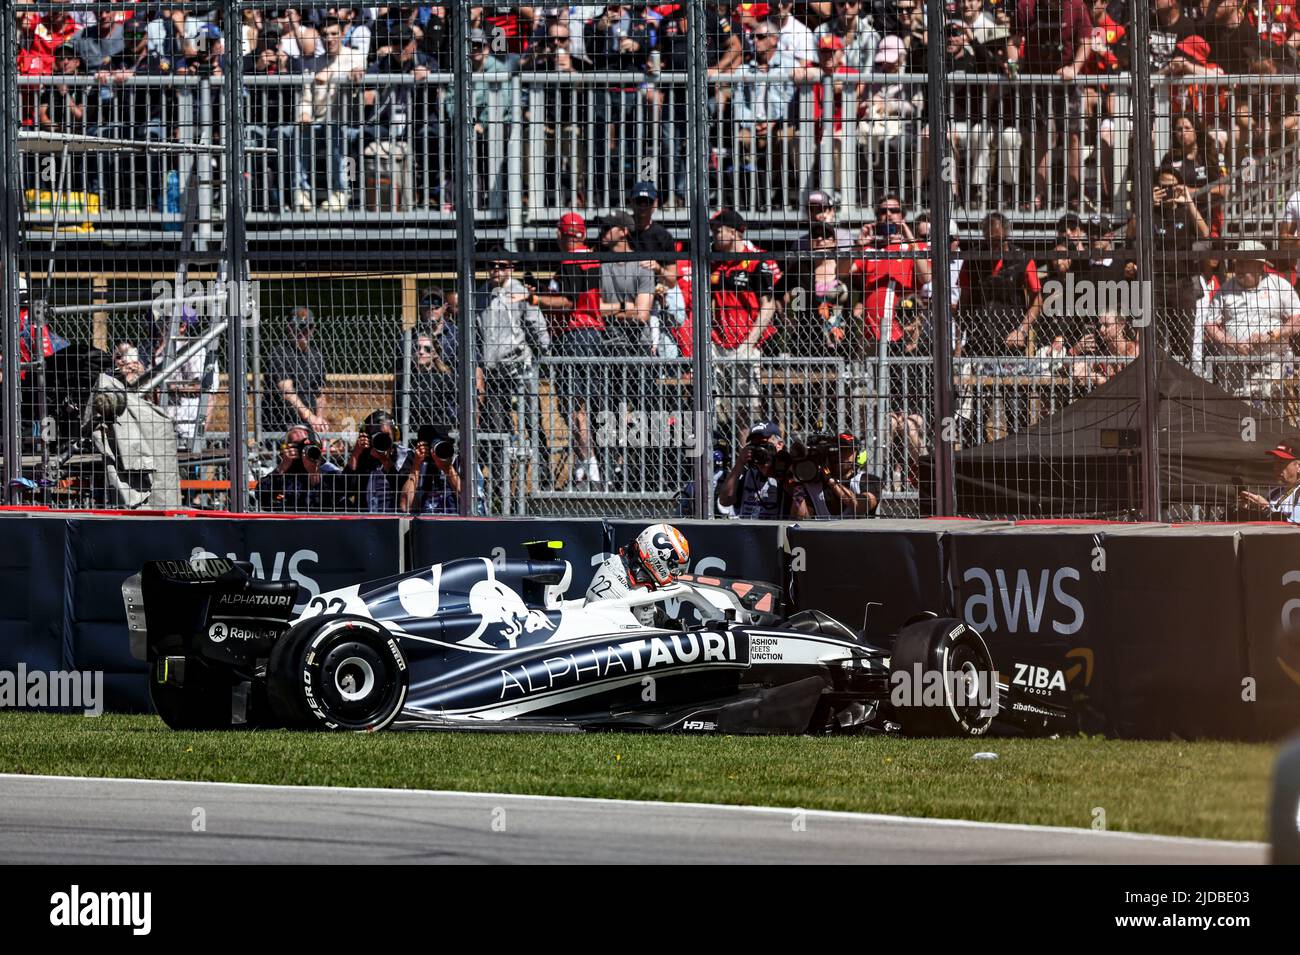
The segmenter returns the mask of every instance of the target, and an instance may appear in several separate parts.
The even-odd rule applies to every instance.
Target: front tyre
[[[333,616],[309,620],[284,635],[274,647],[268,669],[268,695],[274,713],[287,726],[348,731],[374,731],[387,727],[400,713],[408,691],[408,665],[395,637],[374,621],[362,618]]]
[[[997,710],[996,676],[990,652],[979,633],[954,618],[924,619],[904,627],[897,638],[891,657],[891,699],[904,732],[911,736],[954,736],[977,737],[987,734]]]

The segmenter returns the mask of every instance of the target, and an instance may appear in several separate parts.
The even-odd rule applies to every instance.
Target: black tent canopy
[[[962,516],[1136,518],[1141,508],[1142,377],[1140,363],[1132,362],[1108,381],[1051,416],[1001,440],[959,450],[955,456],[957,511]],[[1163,505],[1220,506],[1232,511],[1240,486],[1267,487],[1275,477],[1274,460],[1264,453],[1295,430],[1285,419],[1270,414],[1206,381],[1164,353],[1157,358],[1157,440]],[[924,486],[932,488],[932,458],[921,459]]]

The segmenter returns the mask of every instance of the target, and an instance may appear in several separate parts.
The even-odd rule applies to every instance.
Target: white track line
[[[552,795],[372,787],[337,787],[318,785],[260,784],[252,783],[154,779],[123,777],[101,777],[0,773],[0,780],[41,780],[158,785],[210,786],[257,790],[280,790],[292,792],[342,792],[461,797],[520,800],[574,804],[578,806],[603,804],[632,807],[685,808],[747,813],[788,815],[797,812],[816,817],[833,818],[892,825],[973,828],[1030,833],[1057,833],[1066,835],[1160,843],[1265,849],[1269,848],[1269,843],[1211,839],[1057,826],[989,822],[946,818],[932,818],[830,810],[674,801],[620,799],[604,797],[577,797]]]

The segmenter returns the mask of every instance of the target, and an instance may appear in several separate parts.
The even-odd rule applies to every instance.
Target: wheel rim
[[[953,686],[954,697],[949,701],[953,712],[960,720],[973,727],[981,726],[991,720],[991,707],[981,700],[981,685],[985,680],[984,671],[980,665],[980,656],[972,646],[960,645],[953,649],[950,661],[951,671],[954,675]],[[990,685],[989,692],[994,691]],[[964,691],[964,699],[960,694]]]
[[[357,656],[351,656],[341,661],[334,673],[335,688],[344,702],[351,703],[362,701],[373,691],[377,682],[373,668],[367,660]]]
[[[387,657],[376,648],[360,641],[348,640],[326,649],[320,663],[318,684],[319,690],[318,701],[321,717],[344,728],[362,728],[388,716],[394,698],[401,690],[391,657]]]

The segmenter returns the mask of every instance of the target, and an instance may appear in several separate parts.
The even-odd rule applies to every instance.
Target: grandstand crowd
[[[1233,197],[1280,180],[1300,136],[1300,17],[1293,0],[950,0],[942,26],[929,24],[924,0],[706,1],[699,30],[688,30],[685,4],[473,7],[467,36],[475,75],[524,80],[523,121],[541,127],[527,147],[545,152],[535,165],[555,242],[537,245],[573,258],[529,267],[525,251],[483,245],[486,277],[469,312],[479,337],[477,382],[486,431],[518,428],[525,393],[544,359],[688,358],[693,354],[691,261],[684,228],[662,215],[686,204],[686,103],[662,77],[686,71],[691,36],[703,36],[708,63],[713,266],[709,274],[720,419],[741,435],[768,410],[758,366],[767,357],[863,362],[883,353],[895,360],[888,425],[910,461],[926,451],[933,290],[950,291],[958,371],[1000,387],[999,428],[1018,431],[1058,398],[1070,399],[1113,379],[1140,351],[1134,309],[1053,310],[1050,286],[1142,282],[1151,287],[1158,346],[1238,396],[1290,415],[1300,308],[1292,250],[1300,237],[1300,191],[1288,201],[1275,234],[1283,255],[1241,237],[1272,238],[1272,225],[1233,220]],[[449,7],[312,7],[243,11],[240,42],[245,77],[290,76],[291,86],[249,83],[243,103],[250,144],[275,146],[263,200],[284,213],[361,211],[370,204],[343,158],[350,153],[399,164],[449,153],[456,108],[450,85],[425,98],[417,90],[452,70]],[[133,77],[222,76],[230,53],[219,6],[206,13],[124,2],[88,11],[20,11],[19,73],[52,79],[25,89],[24,122],[33,128],[145,139],[176,139],[171,86],[125,83]],[[1134,65],[1130,30],[1135,12],[1150,15],[1149,65],[1153,76],[1177,80],[1156,103],[1169,143],[1154,172],[1152,276],[1138,272],[1130,144],[1131,92],[1117,79]],[[612,395],[599,395],[579,363],[552,374],[572,441],[573,483],[601,487],[592,420]],[[929,43],[942,43],[947,73],[984,75],[987,82],[952,86],[948,120],[953,174],[929,169],[926,88],[898,77],[928,72]],[[442,318],[450,293],[431,289],[420,308],[416,368],[443,375],[437,414],[448,420],[455,368],[453,315]],[[490,192],[500,180],[487,144],[494,130],[514,136],[510,107],[479,83],[471,108],[481,147],[475,180]],[[948,189],[964,229],[946,237],[954,256],[949,277],[931,274],[928,202],[938,188]],[[967,445],[995,437],[981,397],[958,401]],[[280,427],[331,431],[329,416],[288,402]],[[757,214],[798,236],[763,248],[751,237]],[[423,199],[454,212],[452,183],[439,174]],[[645,254],[642,263],[593,261],[592,251]],[[1048,225],[1025,244],[1015,234],[1025,221]],[[843,192],[853,191],[866,220],[850,218]],[[555,75],[588,73],[601,79],[558,84]],[[68,74],[94,77],[87,85],[58,83]],[[281,381],[269,381],[265,392],[281,402]],[[757,207],[745,199],[748,183],[762,195]],[[400,374],[392,414],[405,399]],[[644,165],[648,143],[660,162]]]

